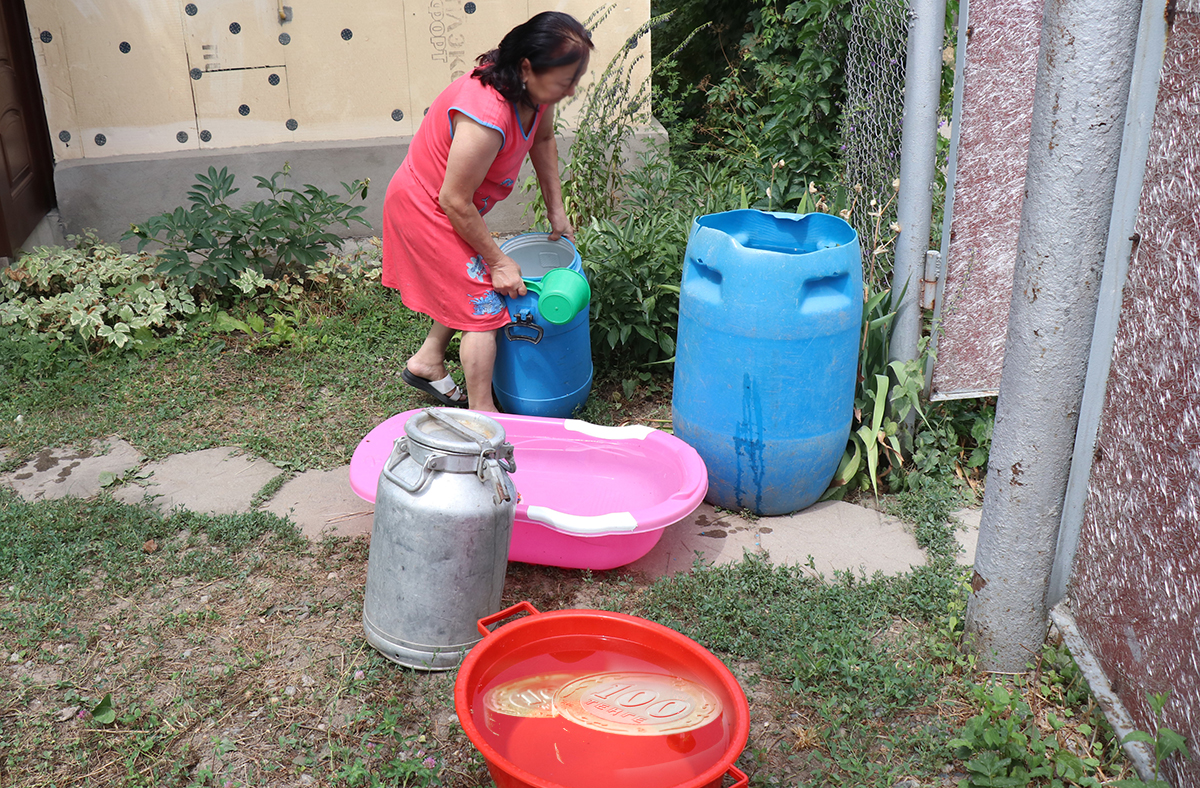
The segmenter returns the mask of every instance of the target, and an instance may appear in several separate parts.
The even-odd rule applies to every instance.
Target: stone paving
[[[645,556],[629,566],[630,571],[653,577],[689,570],[698,555],[708,563],[738,562],[745,551],[764,551],[773,563],[809,565],[825,577],[840,569],[868,575],[902,573],[925,563],[925,557],[905,523],[872,509],[842,502],[825,502],[788,516],[749,518],[714,510],[707,502],[682,521],[667,528],[658,544]],[[268,462],[226,447],[175,455],[148,463],[136,448],[114,436],[85,447],[44,449],[15,471],[0,475],[0,483],[10,486],[26,501],[67,497],[89,498],[108,488],[120,502],[149,505],[165,513],[179,507],[196,512],[222,514],[249,511],[263,492],[283,471]],[[329,470],[312,470],[292,476],[258,506],[293,521],[314,542],[325,535],[351,537],[370,536],[374,506],[356,496],[350,488],[348,466]],[[979,523],[978,509],[955,513],[962,525],[956,535],[962,548],[960,563],[972,563]]]

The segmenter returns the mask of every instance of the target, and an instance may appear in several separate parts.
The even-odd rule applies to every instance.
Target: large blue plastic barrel
[[[497,405],[506,413],[567,419],[584,405],[590,392],[593,376],[590,338],[589,305],[567,323],[559,325],[549,322],[539,313],[537,295],[531,291],[524,296],[506,299],[512,322],[498,331],[497,353],[493,374],[493,391]],[[553,268],[566,267],[583,274],[581,257],[573,244],[565,237],[551,243],[547,233],[525,233],[502,243],[500,248],[521,266],[523,278],[538,281]]]
[[[847,444],[852,415],[863,304],[862,268],[857,233],[837,216],[817,213],[803,215],[740,210],[703,216],[694,221],[687,246],[681,287],[673,398],[674,433],[695,448],[707,465],[709,476],[708,502],[769,516],[795,511],[813,504],[827,488]]]

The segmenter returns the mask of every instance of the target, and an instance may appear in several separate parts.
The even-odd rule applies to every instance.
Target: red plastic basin
[[[623,788],[719,788],[728,773],[736,788],[748,785],[747,777],[733,765],[746,745],[749,729],[749,710],[745,695],[732,673],[717,657],[677,631],[643,619],[609,611],[571,610],[540,613],[526,601],[478,622],[484,639],[472,648],[459,669],[454,695],[458,718],[469,738],[484,757],[495,784],[501,788],[590,788],[619,785]],[[531,615],[506,623],[489,633],[487,626],[522,612]]]

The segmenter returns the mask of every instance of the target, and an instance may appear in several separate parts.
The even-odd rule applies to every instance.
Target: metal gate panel
[[[1125,286],[1069,592],[1070,604],[1081,634],[1139,727],[1153,732],[1155,723],[1145,695],[1172,690],[1162,724],[1186,735],[1193,746],[1200,736],[1200,208],[1200,0],[1187,0],[1168,13],[1169,32],[1127,280]],[[1200,751],[1189,762],[1168,766],[1169,777],[1177,788],[1200,788]]]
[[[959,74],[942,253],[945,274],[939,281],[933,344],[936,356],[932,378],[932,398],[949,399],[997,393],[1001,374],[1029,144],[1043,4],[1037,0],[970,0],[959,26]]]

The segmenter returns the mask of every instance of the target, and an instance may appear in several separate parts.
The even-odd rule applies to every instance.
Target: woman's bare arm
[[[453,118],[454,134],[447,161],[445,177],[439,193],[439,203],[457,234],[482,256],[490,269],[493,286],[501,295],[512,296],[524,295],[526,291],[521,275],[519,264],[500,250],[473,201],[474,193],[483,182],[500,149],[503,139],[499,131],[484,126],[457,112]]]

